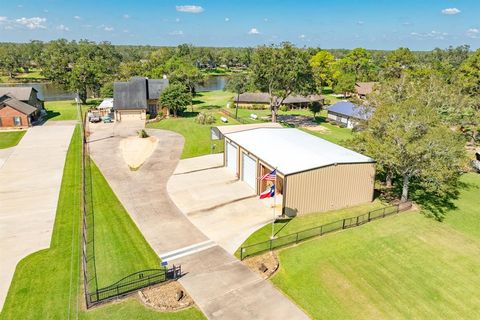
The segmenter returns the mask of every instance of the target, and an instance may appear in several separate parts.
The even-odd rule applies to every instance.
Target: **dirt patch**
[[[317,126],[305,127],[305,128],[312,131],[328,134],[332,132],[331,131],[330,129],[325,127],[321,125],[315,125]]]
[[[139,291],[139,299],[146,305],[155,309],[163,311],[174,311],[186,308],[194,304],[193,300],[187,293],[181,284],[177,281],[171,281],[171,282],[147,288]]]
[[[127,165],[133,170],[137,170],[151,155],[155,149],[158,143],[158,138],[152,136],[147,138],[133,137],[129,137],[124,139],[120,141],[120,149],[122,153],[123,158]]]
[[[318,124],[314,121],[313,117],[311,117],[300,115],[278,115],[276,119],[280,122],[284,122],[290,125],[292,125],[296,127],[301,127],[308,128],[316,126],[318,126]]]
[[[243,260],[243,263],[253,271],[260,275],[264,279],[268,279],[278,270],[279,266],[279,261],[276,255],[273,251],[271,251],[261,255],[253,256]]]

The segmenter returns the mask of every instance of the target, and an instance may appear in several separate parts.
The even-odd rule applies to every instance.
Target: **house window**
[[[15,116],[13,117],[14,125],[15,126],[21,126],[22,124],[21,117],[17,116]]]

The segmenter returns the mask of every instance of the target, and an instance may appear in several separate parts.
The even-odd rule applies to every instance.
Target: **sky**
[[[146,0],[128,1],[96,0],[70,1],[48,0],[0,0],[0,42],[26,42],[33,39],[46,41],[61,38],[72,40],[87,39],[95,41],[109,41],[114,44],[161,45],[175,45],[186,43],[201,46],[231,46],[235,47],[252,46],[290,41],[300,47],[343,48],[394,49],[400,47],[408,47],[414,50],[427,50],[467,44],[476,49],[480,47],[480,0],[407,0],[385,1],[355,0],[281,1],[245,0],[241,1],[225,0],[220,1]]]

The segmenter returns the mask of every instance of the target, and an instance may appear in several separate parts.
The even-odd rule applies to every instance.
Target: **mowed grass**
[[[480,319],[480,297],[477,292],[480,285],[480,208],[477,203],[480,184],[480,175],[468,174],[463,177],[464,182],[470,183],[470,188],[463,191],[457,203],[458,209],[451,211],[443,223],[427,218],[416,212],[404,213],[359,227],[328,235],[279,252],[280,270],[272,279],[273,283],[297,303],[315,319]]]
[[[50,121],[74,120],[78,120],[77,112],[77,105],[75,101],[71,100],[63,100],[59,101],[49,101],[45,102],[45,109],[47,110],[47,114],[46,119]],[[86,105],[82,105],[82,112],[86,112],[89,106],[95,107],[100,103],[100,99],[88,99]]]
[[[88,311],[84,310],[83,303],[84,298],[82,284],[80,266],[81,230],[81,142],[80,131],[77,126],[67,154],[55,221],[50,248],[34,253],[21,260],[17,266],[0,318],[4,320],[29,319],[114,319],[158,319],[162,320],[179,319],[204,319],[203,315],[195,307],[180,312],[170,313],[158,312],[144,306],[135,299],[130,298],[120,302],[103,305]],[[102,219],[98,219],[96,227],[101,229],[107,226],[97,225],[102,223]],[[142,246],[148,247],[148,243],[141,243]],[[119,267],[111,264],[112,269]],[[112,236],[110,240],[116,240]]]
[[[20,131],[0,132],[0,149],[3,149],[12,147],[17,145],[25,134],[27,132],[22,130],[23,131]]]
[[[216,91],[206,92],[199,93],[195,98],[194,110],[193,111],[188,107],[183,117],[165,119],[159,122],[148,124],[147,127],[152,128],[168,130],[176,132],[182,135],[185,139],[185,145],[181,157],[182,159],[206,155],[212,153],[210,133],[210,127],[218,125],[240,124],[237,121],[224,115],[220,110],[225,105],[232,94],[219,90]],[[208,114],[212,114],[215,118],[215,123],[210,125],[203,125],[195,122],[195,117],[200,112],[204,112]],[[215,148],[212,152],[216,153],[223,152],[224,146],[222,141],[213,141]],[[222,117],[228,118],[228,123],[222,123],[220,119]]]
[[[160,268],[160,259],[148,244],[128,213],[124,208],[95,164],[92,162],[91,170],[92,178],[95,227],[94,226],[95,240],[95,256],[98,285],[100,288],[110,285],[128,275],[141,270]]]
[[[276,237],[280,237],[333,222],[347,218],[354,217],[365,214],[371,211],[385,207],[388,205],[377,199],[373,202],[353,207],[319,213],[312,213],[298,216],[289,220],[277,220],[274,224],[274,233]],[[267,224],[250,235],[241,246],[246,246],[270,240],[272,230],[272,224]],[[235,255],[240,258],[240,248],[238,248]]]

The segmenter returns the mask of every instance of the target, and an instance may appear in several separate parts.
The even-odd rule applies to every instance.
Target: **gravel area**
[[[165,311],[174,311],[186,308],[194,304],[193,300],[188,294],[181,284],[177,281],[171,281],[171,282],[147,288],[139,291],[139,297],[142,302],[148,306],[158,310]]]
[[[268,279],[277,271],[279,266],[279,262],[277,257],[275,253],[272,251],[263,254],[247,258],[248,259],[242,260],[244,264],[253,271],[260,275],[264,279]]]

